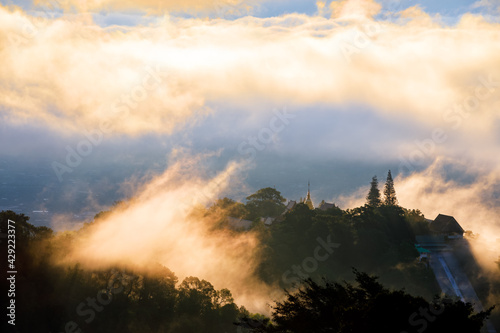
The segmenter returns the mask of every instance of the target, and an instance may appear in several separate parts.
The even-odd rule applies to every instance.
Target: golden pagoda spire
[[[310,194],[310,182],[308,179],[308,189],[307,196],[305,202],[305,203],[309,208],[313,210],[314,208],[313,202],[312,202]]]

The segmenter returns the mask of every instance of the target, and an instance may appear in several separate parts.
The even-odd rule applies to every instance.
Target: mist
[[[118,207],[92,227],[88,235],[74,243],[72,252],[62,259],[62,263],[80,263],[87,267],[109,267],[115,265],[126,267],[138,267],[146,272],[155,263],[160,263],[174,272],[181,282],[185,277],[194,276],[210,281],[216,288],[228,288],[233,294],[238,304],[242,304],[250,310],[266,313],[270,310],[267,305],[274,297],[271,287],[258,280],[255,275],[255,269],[259,261],[259,240],[253,232],[238,233],[227,229],[214,228],[222,215],[217,214],[205,216],[202,208],[211,203],[230,186],[236,186],[238,164],[230,163],[225,170],[210,179],[203,179],[195,166],[199,161],[198,157],[182,158],[162,174],[155,177],[148,183],[140,186],[131,200]]]
[[[496,272],[499,268],[495,262],[500,258],[500,196],[498,190],[500,183],[500,172],[496,169],[491,169],[474,164],[469,161],[442,157],[435,159],[433,163],[422,171],[414,172],[408,175],[400,174],[394,179],[397,197],[401,206],[410,209],[419,209],[427,218],[432,220],[439,214],[452,215],[466,231],[471,231],[474,235],[474,239],[469,239],[476,258],[485,270]],[[361,206],[365,204],[369,186],[365,185],[355,190],[349,195],[343,194],[331,199],[336,202],[343,208],[352,208]],[[384,186],[386,173],[378,174],[379,186],[382,192]]]

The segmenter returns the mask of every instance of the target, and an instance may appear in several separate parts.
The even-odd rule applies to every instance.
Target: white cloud
[[[21,12],[2,8],[0,12],[4,44],[0,57],[3,62],[10,64],[0,70],[0,77],[5,84],[0,91],[0,103],[6,108],[11,121],[41,120],[56,128],[98,127],[102,121],[109,120],[114,123],[116,133],[172,132],[177,127],[208,111],[206,104],[236,105],[251,109],[255,102],[270,101],[281,104],[304,105],[321,102],[335,106],[354,102],[367,105],[386,115],[404,113],[423,123],[447,127],[456,125],[454,119],[462,116],[453,111],[445,117],[447,110],[457,103],[467,103],[467,98],[474,98],[482,79],[491,79],[493,90],[486,100],[480,100],[472,116],[461,122],[460,131],[488,132],[497,115],[494,111],[499,103],[499,92],[495,89],[500,73],[496,65],[500,47],[496,42],[500,33],[497,25],[482,21],[479,17],[465,16],[456,28],[442,27],[418,15],[402,25],[364,19],[360,21],[340,21],[296,14],[264,19],[249,17],[233,21],[165,18],[158,24],[146,27],[100,28],[86,14],[53,20],[35,19]],[[150,72],[158,67],[156,76]]]

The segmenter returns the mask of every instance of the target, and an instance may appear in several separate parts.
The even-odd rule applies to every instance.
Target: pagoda
[[[308,180],[308,189],[307,196],[304,202],[311,210],[314,210],[314,206],[312,200],[311,201],[310,190],[310,183]]]

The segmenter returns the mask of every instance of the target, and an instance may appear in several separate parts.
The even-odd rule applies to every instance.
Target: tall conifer
[[[370,184],[371,186],[368,194],[366,200],[367,198],[367,205],[371,207],[379,207],[382,203],[381,198],[380,191],[378,188],[378,181],[376,176],[374,176]]]
[[[391,173],[390,169],[388,172],[386,183],[385,182],[384,195],[385,199],[384,200],[384,204],[390,206],[394,206],[398,205],[398,201],[396,197],[396,192],[395,192],[393,179]]]

